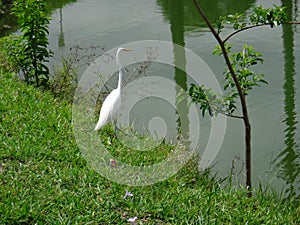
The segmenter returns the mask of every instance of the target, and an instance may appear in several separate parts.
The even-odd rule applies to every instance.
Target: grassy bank
[[[42,92],[11,77],[9,73],[1,71],[0,78],[0,211],[0,224],[128,224],[127,219],[131,217],[137,216],[136,224],[300,224],[300,210],[299,205],[280,200],[273,196],[263,194],[259,192],[252,198],[247,198],[244,190],[232,188],[221,188],[217,181],[208,177],[208,173],[198,174],[196,167],[196,163],[192,161],[174,176],[166,181],[151,186],[141,187],[130,187],[117,184],[107,180],[89,168],[85,161],[82,157],[74,139],[71,123],[71,106],[66,102],[55,99],[50,93]],[[134,195],[124,199],[125,190],[129,190]]]

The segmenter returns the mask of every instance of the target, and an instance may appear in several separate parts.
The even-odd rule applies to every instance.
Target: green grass
[[[0,224],[128,224],[127,218],[138,216],[137,224],[300,224],[300,208],[298,203],[281,200],[274,196],[257,191],[253,198],[248,198],[244,190],[231,187],[221,187],[217,179],[210,178],[208,172],[198,174],[196,159],[190,160],[188,164],[174,176],[167,180],[151,186],[139,187],[131,187],[111,182],[90,169],[77,147],[73,133],[71,122],[72,116],[71,107],[68,102],[55,99],[50,93],[41,91],[37,89],[11,77],[9,73],[0,71]],[[119,151],[117,147],[121,145],[114,137],[109,127],[102,134],[104,139],[110,138],[110,146],[112,154],[124,160],[128,158],[128,151]],[[138,163],[160,160],[165,156],[166,152],[172,151],[172,146],[162,144],[155,152],[157,158],[152,155],[150,159],[143,155],[142,159],[137,157]],[[132,192],[134,196],[123,199],[126,190]]]

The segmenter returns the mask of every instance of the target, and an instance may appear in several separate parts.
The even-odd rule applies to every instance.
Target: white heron
[[[116,57],[116,63],[119,68],[119,77],[118,84],[117,88],[112,91],[106,98],[103,103],[101,108],[99,118],[95,128],[94,127],[94,131],[96,131],[100,129],[111,119],[115,116],[119,109],[121,105],[121,96],[122,76],[122,72],[123,66],[120,60],[120,53],[123,51],[131,51],[131,49],[125,48],[120,48],[117,50]]]

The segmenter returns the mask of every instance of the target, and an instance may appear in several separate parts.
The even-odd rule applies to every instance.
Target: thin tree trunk
[[[227,52],[224,43],[202,10],[200,6],[196,0],[193,0],[194,3],[199,13],[203,19],[218,42],[221,47],[225,61],[231,74],[237,89],[239,96],[242,108],[243,118],[245,130],[245,150],[246,172],[246,185],[248,192],[248,196],[250,197],[252,196],[251,187],[252,187],[251,180],[251,126],[248,114],[247,106],[246,102],[245,95],[240,84],[233,68]]]

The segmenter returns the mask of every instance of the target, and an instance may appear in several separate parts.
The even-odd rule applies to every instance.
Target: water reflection
[[[172,42],[185,48],[185,31],[195,30],[201,27],[206,27],[206,24],[201,20],[197,11],[192,1],[186,0],[157,0],[157,4],[161,6],[165,18],[169,20],[172,38]],[[254,3],[256,1],[226,1],[214,0],[212,1],[203,1],[202,6],[205,11],[212,21],[216,21],[221,15],[226,15],[230,13],[243,12],[250,8]],[[176,67],[174,79],[180,88],[187,90],[188,88],[187,77],[187,73],[177,68],[180,63],[184,69],[186,65],[186,58],[184,48],[177,48],[174,44],[174,59]],[[186,138],[188,137],[189,129],[189,124],[187,100],[184,100],[177,104],[177,112],[180,111],[181,117],[178,117],[177,122],[178,129],[182,129],[177,131],[182,134]],[[175,90],[178,95],[180,90]]]
[[[186,58],[184,48],[178,48],[178,45],[184,47],[185,47],[184,34],[184,10],[183,0],[177,0],[176,2],[169,0],[168,14],[170,15],[170,28],[172,36],[172,41],[175,45],[173,47],[175,69],[175,75],[174,79],[177,85],[176,88],[176,93],[178,97],[181,88],[187,92],[187,75],[185,71],[178,69],[186,67]],[[187,99],[185,99],[176,104],[178,115],[177,121],[178,132],[182,135],[184,139],[188,139],[189,127],[188,108],[187,103]]]
[[[47,6],[50,12],[51,11],[55,9],[60,9],[64,7],[66,5],[72,3],[77,2],[77,0],[46,0]]]
[[[299,146],[296,141],[297,128],[296,126],[298,122],[297,119],[297,113],[295,107],[295,96],[296,92],[295,85],[295,77],[296,71],[294,51],[294,27],[291,25],[283,25],[283,32],[282,39],[283,37],[284,55],[284,73],[285,71],[283,88],[284,90],[284,107],[285,117],[283,121],[285,123],[286,129],[284,130],[285,134],[285,148],[276,158],[279,169],[278,175],[286,182],[287,186],[286,192],[290,196],[294,196],[299,190],[299,185],[297,188],[297,183],[300,181],[299,177],[300,171],[299,156],[300,152]],[[287,7],[286,10],[288,14],[288,19],[291,20],[293,19],[293,0],[287,1],[282,1],[282,4]]]
[[[60,8],[59,12],[60,18],[59,22],[60,26],[60,34],[58,40],[58,47],[61,48],[65,46],[64,34],[63,27],[63,17],[62,8]]]
[[[182,8],[181,10],[182,14],[177,14],[176,17],[181,18],[181,22],[183,25],[185,31],[196,30],[200,27],[207,27],[204,21],[200,17],[194,5],[193,1],[189,0],[183,0],[179,1],[175,0],[157,0],[158,5],[160,5],[163,10],[164,15],[170,22],[172,15],[170,14],[171,10],[172,12],[171,7],[177,7],[181,6]],[[234,0],[209,0],[201,1],[201,6],[209,18],[212,22],[216,21],[220,16],[224,16],[229,14],[238,12],[243,13],[250,9],[255,4],[255,0],[244,1]]]
[[[13,17],[9,12],[0,16],[0,37],[2,37],[10,34],[17,31],[17,21],[15,17]],[[44,1],[47,3],[47,8],[50,13],[54,10],[56,9],[60,9],[60,10],[67,4],[68,4],[78,1],[76,0],[48,0]]]
[[[295,68],[294,45],[294,34],[293,27],[286,24],[283,28],[284,56],[285,62],[284,66],[285,70],[284,96],[284,110],[286,118],[282,121],[286,124],[285,135],[285,148],[278,156],[276,161],[279,168],[279,176],[284,179],[288,187],[288,192],[292,195],[300,191],[295,186],[296,183],[300,181],[299,176],[300,172],[299,157],[299,146],[296,141],[297,123],[297,115],[295,107]],[[172,38],[172,42],[185,47],[185,34],[189,36],[189,32],[194,32],[201,28],[206,28],[206,24],[201,20],[192,2],[188,0],[157,0],[158,5],[160,5],[165,18],[169,21]],[[209,1],[201,1],[201,5],[203,9],[212,22],[216,21],[221,16],[227,15],[234,12],[244,13],[255,5],[255,1],[220,0],[211,0]],[[298,9],[296,0],[293,8],[293,0],[288,1],[282,1],[283,5],[287,6],[287,11],[289,16],[288,20],[296,20]],[[182,71],[175,69],[175,80],[183,89],[187,90],[187,75]],[[176,63],[186,63],[184,52],[179,52],[174,47],[174,59]],[[187,107],[185,101],[180,107],[178,104],[178,108],[183,108]],[[185,118],[188,122],[188,117]],[[186,129],[188,133],[188,127]]]

